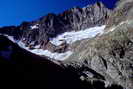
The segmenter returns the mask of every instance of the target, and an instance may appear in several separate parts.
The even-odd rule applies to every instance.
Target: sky
[[[24,21],[30,21],[35,20],[49,13],[55,13],[57,14],[62,12],[66,10],[75,6],[79,6],[82,7],[88,4],[88,3],[98,1],[96,0],[87,0],[90,2],[79,2],[83,0],[0,0],[0,27],[4,26],[17,25],[21,24]],[[111,7],[115,4],[113,4],[115,0],[100,0],[103,2],[109,7]],[[109,2],[110,1],[112,2]]]

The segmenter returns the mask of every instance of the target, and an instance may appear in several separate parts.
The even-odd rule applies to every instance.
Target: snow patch
[[[113,32],[117,27],[118,29],[120,25],[121,26],[125,24],[130,24],[130,21],[128,19],[127,21],[123,21],[116,26],[112,26],[111,29],[110,27],[108,31],[103,34],[106,34],[110,32]]]
[[[38,29],[39,27],[38,28],[39,24],[37,24],[29,27],[31,27],[31,29]]]
[[[17,42],[17,43],[20,47],[29,51],[29,48],[25,46],[25,44],[21,41]]]
[[[13,36],[3,35],[5,36],[14,43],[16,43],[16,41]]]
[[[40,48],[40,45],[36,45],[37,46],[33,47],[37,49]]]
[[[62,60],[60,61],[64,60],[69,57],[72,53],[71,51],[68,51],[64,53],[55,53],[57,52],[53,53],[47,50],[39,49],[37,49],[41,46],[39,45],[35,46],[35,49],[31,50],[31,49],[28,48],[30,47],[26,47],[24,43],[20,41],[19,40],[18,44],[20,47],[25,49],[33,53],[38,55],[43,56],[43,55],[56,60]]]
[[[94,37],[98,34],[101,34],[99,35],[103,34],[105,26],[105,25],[102,26],[89,28],[87,29],[75,32],[75,31],[70,32],[66,32],[60,35],[59,35],[55,38],[51,38],[50,41],[51,43],[57,46],[61,45],[65,40],[68,44],[71,44],[77,41],[89,38],[93,38]]]
[[[30,45],[34,45],[35,43],[33,40],[30,44]]]
[[[13,36],[4,35],[8,38],[8,39],[17,44],[19,45],[17,46],[19,46],[24,49],[25,49],[30,52],[35,54],[43,56],[43,55],[56,60],[61,60],[62,61],[69,57],[73,52],[69,51],[68,51],[64,53],[59,53],[55,52],[53,53],[47,50],[39,49],[40,45],[37,45],[33,48],[36,48],[32,50],[30,49],[28,48],[30,47],[26,47],[26,46],[22,41],[18,41],[13,38]],[[12,52],[2,51],[1,50],[0,55],[1,55],[5,57],[4,53],[5,54],[8,55],[9,58],[9,56],[11,53]]]
[[[47,50],[39,49],[35,49],[33,50],[28,50],[31,51],[31,52],[36,54],[39,55],[44,55],[50,58],[58,60],[64,60],[72,54],[72,52],[70,51],[68,51],[64,53],[55,53],[57,52],[53,53]]]

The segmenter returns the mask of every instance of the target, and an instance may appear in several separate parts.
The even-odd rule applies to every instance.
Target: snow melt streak
[[[50,42],[55,45],[58,46],[63,42],[61,41],[65,41],[69,44],[76,42],[76,41],[85,39],[94,37],[98,34],[103,34],[103,33],[105,26],[106,25],[102,25],[104,26],[94,27],[87,29],[75,32],[75,31],[70,32],[66,32],[60,35],[55,38],[52,38]]]
[[[53,53],[47,50],[39,49],[35,49],[33,50],[29,50],[33,53],[34,53],[38,55],[44,55],[51,58],[58,60],[64,60],[72,54],[72,52],[70,51],[68,51],[64,53]]]

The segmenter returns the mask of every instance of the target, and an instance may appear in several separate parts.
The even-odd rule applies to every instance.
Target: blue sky
[[[48,13],[58,13],[62,12],[67,9],[71,8],[75,6],[83,6],[87,3],[80,3],[79,0],[0,0],[0,26],[18,25],[22,22],[25,21],[31,21],[37,19],[42,16],[46,15]],[[113,0],[101,0],[103,1],[107,1],[104,3],[109,4],[110,7],[112,5],[107,2],[108,1],[115,1]],[[92,1],[96,1],[94,0],[89,0]]]

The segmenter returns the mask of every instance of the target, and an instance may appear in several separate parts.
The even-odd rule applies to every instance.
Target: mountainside
[[[1,35],[0,36],[0,71],[1,71],[0,75],[0,79],[1,85],[0,83],[0,88],[5,88],[5,89],[9,88],[22,89],[28,88],[47,89],[63,89],[64,87],[64,85],[66,89],[74,88],[85,89],[83,85],[84,85],[78,78],[76,74],[70,71],[64,67],[55,63],[51,61],[47,58],[45,57],[41,57],[31,53],[21,48],[5,37]],[[66,84],[69,86],[65,86]],[[57,81],[58,79],[58,83]],[[63,81],[65,82],[62,82]],[[59,84],[61,85],[58,85]]]
[[[91,27],[104,25],[106,23],[106,19],[107,19],[110,12],[110,10],[105,7],[102,3],[98,3],[94,5],[90,5],[86,7],[82,8],[76,7],[66,11],[62,13],[57,15],[55,14],[48,14],[48,15],[43,17],[36,21],[30,22],[23,22],[20,26],[16,27],[14,26],[10,27],[6,27],[0,28],[0,33],[10,35],[8,36],[12,36],[17,40],[21,40],[27,47],[31,48],[35,48],[35,46],[40,45],[40,48],[45,50],[46,49],[47,49],[52,52],[60,52],[61,49],[61,52],[65,52],[69,46],[66,44],[65,43],[63,47],[60,47],[50,43],[50,39],[51,39],[57,36],[62,33],[66,32],[75,31],[84,30]]]
[[[116,85],[110,86],[112,87],[106,88],[104,87],[104,83],[100,81],[97,81],[93,83],[83,82],[79,79],[79,75],[70,68],[68,68],[64,66],[60,63],[55,61],[56,62],[51,61],[47,58],[45,57],[41,57],[37,55],[31,53],[21,48],[17,45],[15,44],[4,36],[0,35],[0,72],[1,70],[0,77],[0,88],[6,88],[23,89],[27,88],[48,89],[72,89],[70,88],[77,89],[99,89],[99,87],[103,89],[121,89],[121,87]]]
[[[19,26],[16,27],[14,26],[0,28],[0,34],[4,35],[4,39],[1,35],[2,40],[6,39],[7,42],[10,41],[10,43],[6,43],[0,46],[0,57],[5,58],[2,61],[2,63],[12,62],[8,64],[13,64],[15,59],[16,64],[18,64],[18,68],[22,68],[21,72],[22,71],[28,71],[30,75],[37,76],[33,74],[39,72],[37,75],[39,75],[40,71],[44,70],[43,74],[36,78],[41,80],[41,83],[44,89],[43,83],[44,85],[43,79],[46,80],[46,76],[50,77],[50,83],[48,80],[48,85],[51,84],[47,89],[64,89],[63,86],[67,86],[66,89],[72,88],[81,89],[133,89],[133,56],[132,58],[133,52],[133,35],[132,37],[133,31],[133,0],[119,0],[115,8],[111,10],[105,7],[102,3],[98,3],[82,8],[76,7],[57,15],[55,14],[49,14],[35,21],[31,22],[24,22]],[[7,52],[3,51],[7,44],[12,44],[16,46],[13,48],[19,48],[13,53],[10,51]],[[45,66],[34,67],[34,63],[41,64]],[[24,68],[28,68],[29,64],[33,66],[31,69],[27,70]],[[13,50],[12,46],[8,46],[7,49],[9,50]],[[49,72],[48,73],[45,77],[41,78],[45,72]],[[14,54],[15,58],[12,58],[11,54]],[[28,76],[24,78],[29,78],[28,74],[23,74]],[[21,60],[17,59],[22,56]],[[59,77],[59,82],[57,81]],[[64,83],[60,81],[65,81]],[[55,88],[51,86],[54,85]],[[45,70],[50,70],[46,71]]]
[[[95,38],[88,39],[77,42],[71,46],[74,48],[74,52],[69,58],[64,61],[64,64],[68,67],[73,67],[73,69],[78,69],[76,72],[81,76],[80,78],[84,81],[93,81],[100,80],[105,82],[105,86],[109,86],[113,84],[121,85],[124,89],[132,89],[133,87],[133,62],[132,57],[133,49],[133,45],[132,41],[133,41],[132,35],[133,25],[133,8],[132,4],[133,2],[132,0],[122,1],[122,0],[118,3],[117,7],[114,10],[110,15],[106,25],[105,31],[103,35],[95,37]],[[94,71],[100,75],[102,77],[96,77],[97,74],[93,73],[94,72]]]

